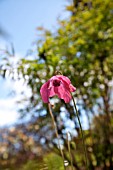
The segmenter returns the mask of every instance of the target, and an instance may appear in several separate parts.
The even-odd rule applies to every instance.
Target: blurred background
[[[47,105],[42,102],[40,95],[40,88],[48,79],[54,75],[55,71],[61,71],[65,76],[69,77],[72,83],[77,89],[73,94],[76,102],[85,138],[89,169],[94,170],[113,170],[113,18],[113,2],[110,0],[60,0],[54,1],[50,0],[46,1],[32,0],[17,1],[11,0],[0,0],[0,88],[0,170],[42,170],[46,169],[51,170],[64,170],[63,163],[58,147],[58,140],[56,137]],[[67,104],[62,100],[55,97],[50,99],[54,106],[52,110],[57,126],[61,144],[63,149],[65,160],[67,161],[66,170],[72,170],[70,155],[68,149],[68,143],[70,143],[71,152],[74,170],[85,170],[84,152],[82,142],[81,133],[74,109],[72,101]],[[71,132],[71,137],[67,139],[67,132]]]

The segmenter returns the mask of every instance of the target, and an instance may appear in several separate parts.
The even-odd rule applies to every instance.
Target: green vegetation
[[[2,57],[6,64],[1,64],[0,74],[4,77],[8,71],[14,74],[10,74],[15,80],[15,72],[18,74],[18,78],[23,77],[23,78],[31,90],[32,94],[28,99],[23,94],[23,99],[21,102],[25,105],[24,109],[20,109],[21,119],[26,117],[27,115],[31,115],[31,118],[27,125],[18,125],[13,132],[11,131],[3,132],[7,129],[3,129],[1,133],[0,160],[0,169],[17,166],[20,159],[21,161],[21,165],[23,170],[37,169],[40,163],[45,163],[49,170],[54,169],[63,170],[61,164],[62,164],[57,147],[55,135],[50,117],[48,112],[47,105],[42,102],[39,91],[42,84],[52,76],[53,76],[56,70],[60,70],[63,74],[71,79],[72,83],[77,89],[74,96],[77,100],[78,109],[81,120],[83,123],[84,118],[87,117],[88,130],[84,130],[84,132],[89,162],[89,169],[94,170],[98,168],[101,170],[113,169],[113,91],[113,1],[109,0],[83,0],[82,2],[78,0],[79,1],[74,1],[73,5],[70,5],[65,8],[71,12],[70,17],[63,20],[58,20],[58,29],[53,32],[44,28],[38,28],[38,32],[41,35],[37,44],[37,56],[30,57],[21,59],[20,60],[14,73],[13,66],[10,64],[10,60],[6,55]],[[67,148],[66,134],[67,128],[72,133],[71,150],[73,161],[73,165],[76,170],[81,170],[85,165],[80,131],[76,117],[74,112],[72,104],[66,104],[61,100],[55,97],[55,100],[51,99],[54,104],[53,111],[57,125],[59,134],[63,142],[65,158],[70,163],[69,154]],[[5,152],[9,156],[3,156]],[[73,124],[73,126],[68,126],[68,124]],[[5,151],[2,150],[4,146]]]

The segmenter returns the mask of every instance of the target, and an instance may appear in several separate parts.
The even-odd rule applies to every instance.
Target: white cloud
[[[16,110],[15,100],[10,98],[8,99],[0,99],[0,126],[7,125],[11,124],[17,121],[18,117],[18,114]]]
[[[21,79],[22,80],[12,81],[9,79],[3,80],[5,79],[0,79],[0,126],[7,125],[17,122],[19,115],[18,111],[17,111],[20,105],[17,105],[17,101],[21,100],[22,97],[21,92],[24,91],[25,95],[29,97],[31,95],[31,91],[30,90],[27,86],[25,82]],[[16,94],[12,95],[10,95],[12,91],[15,91]]]
[[[20,78],[22,79],[18,80],[18,76],[15,69],[15,79],[17,79],[16,81],[12,81],[9,76],[9,74],[7,71],[6,75],[7,73],[6,79],[4,79],[0,77],[0,126],[7,125],[17,122],[19,115],[18,111],[17,111],[20,105],[17,105],[17,101],[21,100],[22,96],[21,94],[22,90],[27,97],[31,96],[31,92],[30,88],[28,88],[22,77]],[[14,67],[16,69],[17,63],[22,57],[22,55],[17,53],[16,52],[15,56],[10,58],[10,61]],[[5,51],[6,47],[5,43],[0,44],[0,50],[3,49],[4,49]],[[11,95],[12,90],[13,92],[14,90],[15,94]]]

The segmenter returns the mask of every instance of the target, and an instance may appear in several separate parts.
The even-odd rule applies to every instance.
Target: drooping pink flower
[[[44,103],[49,103],[49,97],[52,97],[56,95],[60,98],[64,100],[66,102],[64,103],[69,103],[72,97],[71,96],[71,92],[73,92],[77,89],[71,84],[71,82],[68,77],[61,75],[57,75],[55,76],[54,76],[47,81],[47,82],[43,84],[40,90],[40,92],[42,99]]]

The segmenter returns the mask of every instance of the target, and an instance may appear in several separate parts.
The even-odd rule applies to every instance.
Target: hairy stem
[[[68,132],[67,135],[68,148],[70,160],[71,162],[71,169],[74,170],[73,167],[73,162],[71,152],[70,143],[69,138],[69,134],[71,136],[70,132]]]
[[[88,161],[86,148],[85,144],[84,135],[82,128],[82,127],[79,116],[77,108],[75,102],[73,95],[71,94],[74,106],[76,113],[77,118],[79,123],[80,128],[82,137],[82,141],[84,149],[85,158],[85,162],[87,170],[89,170],[88,165]]]
[[[52,119],[53,127],[54,127],[56,136],[58,140],[58,145],[60,150],[60,154],[61,154],[63,160],[64,170],[66,170],[66,168],[64,162],[65,158],[64,160],[64,156],[60,143],[59,136],[56,124],[53,114],[51,109],[51,105],[52,104],[48,103],[48,107],[50,115]]]

